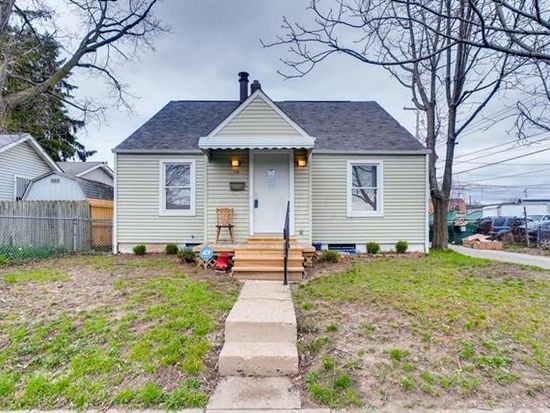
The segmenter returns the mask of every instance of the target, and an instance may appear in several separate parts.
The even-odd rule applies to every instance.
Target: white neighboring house
[[[0,134],[0,201],[8,201],[21,200],[26,189],[30,182],[35,178],[50,172],[61,172],[61,168],[51,158],[31,135],[26,133],[18,134]]]
[[[64,172],[52,171],[35,178],[31,181],[26,190],[23,199],[28,200],[61,200],[70,201],[89,200],[89,199],[113,201],[113,172],[107,165],[101,162],[59,162],[58,165],[62,168]]]
[[[103,183],[112,186],[114,185],[114,171],[104,162],[57,162],[58,166],[67,174],[78,178],[82,178]]]
[[[507,202],[495,204],[485,205],[481,207],[482,213],[482,217],[502,216],[523,217],[525,207],[527,211],[527,215],[545,215],[550,214],[550,199],[520,199],[516,202]]]

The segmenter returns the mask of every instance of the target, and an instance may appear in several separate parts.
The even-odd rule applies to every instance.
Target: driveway
[[[550,257],[536,256],[527,254],[492,250],[484,250],[474,249],[453,245],[449,245],[449,248],[457,252],[473,257],[490,259],[498,261],[526,265],[536,266],[550,270]]]

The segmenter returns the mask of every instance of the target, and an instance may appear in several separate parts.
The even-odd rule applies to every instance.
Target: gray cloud
[[[394,80],[384,69],[363,64],[344,56],[334,56],[304,78],[285,81],[276,71],[284,68],[279,58],[287,52],[283,47],[264,49],[258,39],[272,40],[281,32],[280,26],[283,15],[300,22],[312,21],[312,15],[305,10],[309,0],[254,1],[242,0],[221,1],[217,0],[186,1],[172,0],[159,4],[157,14],[173,31],[154,41],[155,50],[142,53],[136,60],[120,66],[118,72],[136,98],[132,100],[134,113],[130,114],[121,109],[108,111],[105,122],[89,124],[81,141],[90,148],[99,150],[93,160],[105,160],[112,164],[111,149],[123,140],[170,100],[185,99],[236,99],[238,95],[237,71],[245,70],[251,72],[251,78],[260,80],[266,93],[276,100],[312,99],[376,100],[408,129],[414,133],[415,113],[402,109],[410,103],[409,93]],[[464,137],[457,149],[460,155],[513,139],[512,121],[508,120],[486,131],[480,131]],[[542,168],[526,165],[501,165],[458,176],[460,182],[474,182],[478,179],[515,172],[519,173]],[[80,95],[104,98],[107,92],[101,79],[76,74],[73,79],[80,85]],[[550,183],[547,179],[535,175],[509,180],[479,181],[486,184],[507,184]],[[521,195],[521,188],[508,192],[497,188],[485,191],[485,199]],[[524,158],[523,163],[550,163],[550,152],[534,157]],[[493,103],[487,110],[488,115],[498,111],[507,103],[504,98]],[[509,157],[505,154],[477,161],[488,162]],[[549,192],[533,187],[532,193],[540,196]],[[464,163],[457,166],[459,171],[476,165]],[[473,191],[474,198],[480,195],[479,191]]]

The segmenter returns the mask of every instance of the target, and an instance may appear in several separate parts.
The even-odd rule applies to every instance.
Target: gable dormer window
[[[160,197],[160,215],[179,215],[190,216],[195,214],[195,160],[184,160],[160,160],[160,186],[161,190]]]

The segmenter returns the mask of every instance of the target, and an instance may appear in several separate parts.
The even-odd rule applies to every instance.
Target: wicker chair
[[[222,227],[223,228],[227,228],[231,239],[231,243],[234,243],[233,227],[234,229],[233,220],[234,212],[233,208],[217,208],[216,211],[217,216],[216,233],[216,243],[218,243]]]

